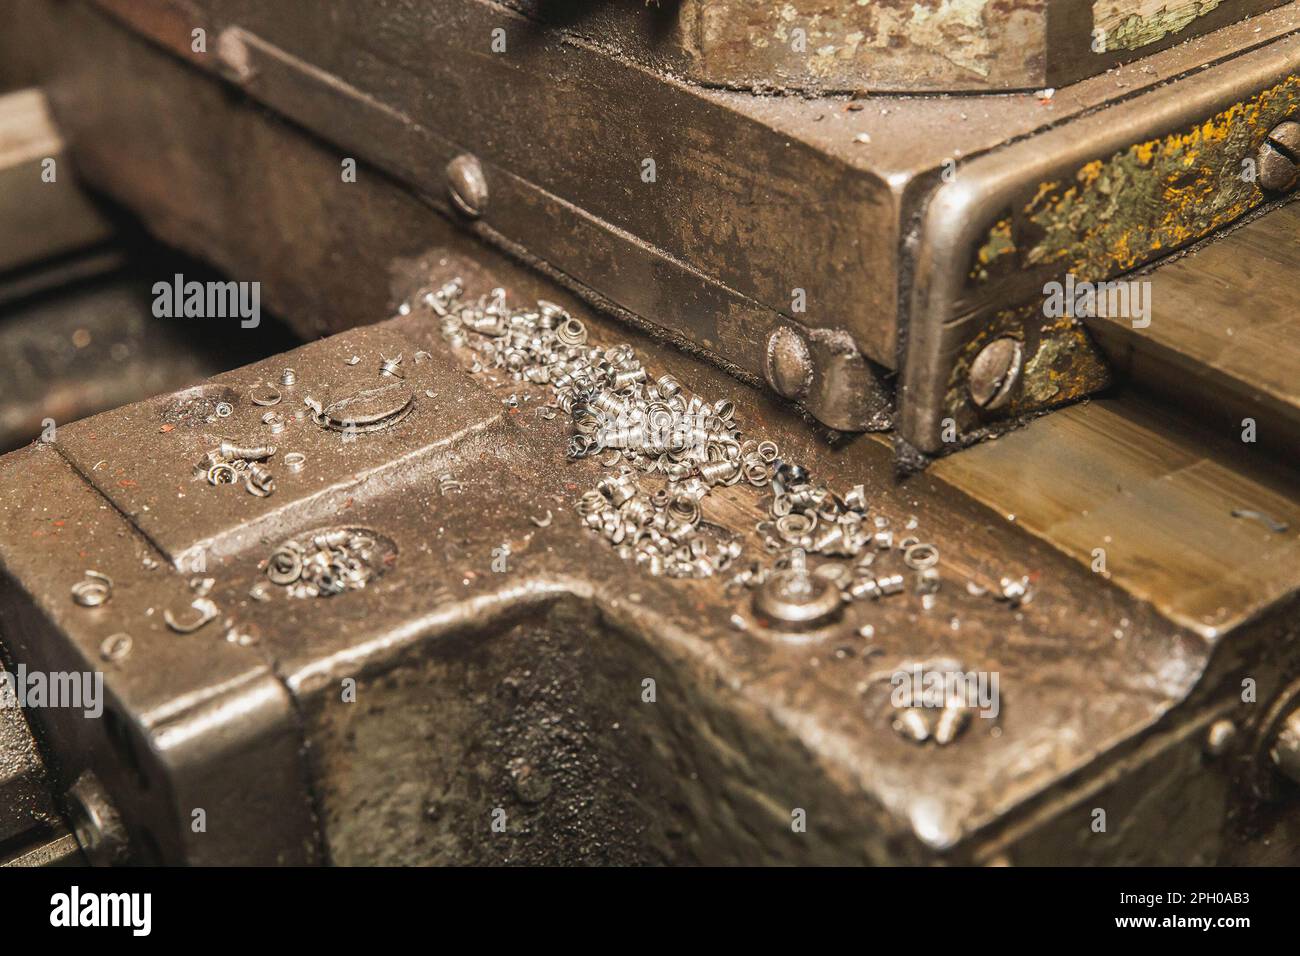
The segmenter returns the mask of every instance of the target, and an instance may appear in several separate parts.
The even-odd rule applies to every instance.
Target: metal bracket
[[[1300,106],[1300,39],[1294,35],[970,162],[931,198],[921,227],[900,403],[900,428],[907,441],[928,454],[962,445],[997,423],[1085,396],[1108,383],[1106,363],[1079,321],[1051,317],[1045,311],[1046,283],[1073,276],[1080,281],[1104,281],[1141,267],[1231,224],[1271,198],[1243,169],[1276,123]],[[988,364],[978,361],[986,346],[1004,336],[1018,341],[1022,358],[1012,381],[1000,384],[998,401],[979,402],[979,382],[972,391],[972,372]]]

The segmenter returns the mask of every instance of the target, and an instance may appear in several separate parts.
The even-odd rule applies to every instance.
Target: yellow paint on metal
[[[976,257],[977,261],[972,276],[981,280],[987,277],[987,267],[1001,257],[1016,252],[1016,247],[1012,235],[1012,226],[1010,218],[1000,220],[990,229],[987,240],[979,249]]]
[[[972,278],[983,282],[991,276],[994,261],[1020,250],[1019,269],[1051,264],[1081,277],[1098,280],[1132,269],[1166,252],[1199,239],[1243,216],[1265,198],[1253,177],[1254,154],[1261,139],[1276,122],[1300,108],[1300,77],[1293,75],[1248,100],[1234,104],[1189,128],[1135,144],[1104,159],[1095,159],[1081,166],[1070,178],[1040,183],[1011,225],[1003,218],[990,229],[979,251]]]

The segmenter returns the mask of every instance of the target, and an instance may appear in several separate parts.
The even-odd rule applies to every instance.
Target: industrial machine
[[[368,864],[1261,864],[1300,858],[1300,471],[1300,205],[1300,4],[1263,0],[879,0],[276,0],[0,0],[0,425],[13,448],[0,463],[0,750],[0,856],[13,863]]]

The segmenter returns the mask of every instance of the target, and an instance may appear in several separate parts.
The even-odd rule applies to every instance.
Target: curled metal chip
[[[388,385],[364,390],[324,406],[314,420],[323,427],[338,431],[359,432],[370,432],[385,429],[402,421],[414,406],[414,391],[400,382]]]

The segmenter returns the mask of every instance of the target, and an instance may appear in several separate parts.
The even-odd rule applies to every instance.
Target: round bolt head
[[[108,794],[93,773],[88,771],[82,773],[64,796],[70,823],[77,843],[90,862],[97,865],[109,865],[123,860],[127,849],[127,836],[125,828]]]
[[[469,154],[462,154],[451,160],[446,169],[450,197],[458,210],[470,218],[476,218],[482,215],[487,207],[489,195],[487,183],[481,164],[477,158]]]
[[[1295,187],[1300,174],[1300,166],[1288,155],[1277,148],[1269,141],[1261,146],[1257,158],[1257,174],[1260,187],[1271,192],[1289,192]]]
[[[983,347],[972,363],[968,379],[969,393],[974,404],[981,409],[992,410],[1006,403],[1019,377],[1022,363],[1022,346],[1018,340],[1005,336],[993,340]]]
[[[1262,189],[1274,192],[1287,192],[1294,189],[1300,176],[1300,122],[1287,120],[1280,123],[1271,130],[1257,155],[1258,182]]]
[[[834,620],[842,612],[843,602],[838,588],[831,581],[795,568],[774,572],[755,593],[753,600],[755,614],[762,620],[778,630],[800,631],[813,629]]]
[[[1285,120],[1274,127],[1267,138],[1269,142],[1282,151],[1295,156],[1300,156],[1300,122],[1293,120]]]
[[[769,384],[782,397],[793,400],[802,397],[810,387],[813,373],[811,357],[808,347],[802,336],[792,329],[782,326],[773,331],[769,337],[767,345],[766,373]]]

